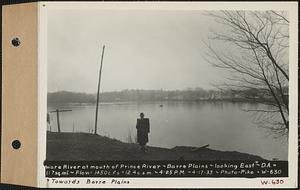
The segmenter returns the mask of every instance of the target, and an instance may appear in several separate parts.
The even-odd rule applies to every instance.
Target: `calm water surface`
[[[177,146],[202,146],[210,143],[210,148],[219,150],[238,151],[258,155],[267,159],[277,158],[278,159],[287,160],[287,141],[285,138],[279,139],[275,139],[264,129],[256,127],[253,123],[253,117],[248,113],[241,110],[243,109],[252,108],[258,108],[256,104],[222,102],[212,103],[214,102],[155,102],[153,103],[123,103],[101,104],[99,108],[98,134],[99,134],[123,141],[128,143],[129,135],[134,140],[136,133],[136,120],[140,112],[144,112],[146,117],[150,118],[150,124],[149,145],[170,148]],[[67,105],[69,106],[52,107],[48,107],[48,112],[57,109],[72,109],[72,111],[60,113],[60,118],[61,130],[64,132],[93,132],[95,115],[95,105]],[[51,112],[51,131],[57,131],[56,114]],[[159,107],[162,103],[163,107]],[[50,125],[47,129],[50,130]]]

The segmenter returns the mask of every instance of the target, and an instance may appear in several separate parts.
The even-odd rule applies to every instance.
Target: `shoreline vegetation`
[[[205,161],[214,160],[266,160],[259,156],[233,151],[223,151],[210,149],[207,144],[199,147],[183,146],[178,146],[171,148],[166,148],[147,146],[147,152],[145,153],[140,150],[140,146],[135,143],[126,143],[118,140],[103,136],[85,133],[70,133],[62,132],[64,133],[51,132],[47,131],[47,154],[46,156],[47,160],[56,161],[61,161],[65,160],[72,161],[78,161],[101,160],[105,161],[110,160],[201,160]]]
[[[117,102],[142,102],[165,101],[221,101],[240,102],[259,103],[263,101],[270,101],[271,97],[265,96],[264,90],[252,89],[242,91],[224,90],[226,91],[216,90],[205,90],[201,88],[190,88],[185,90],[138,90],[127,90],[108,92],[104,92],[100,93],[100,101],[98,101],[102,103]],[[86,93],[66,91],[59,91],[57,92],[48,92],[47,97],[47,101],[49,105],[53,105],[72,104],[76,103],[81,104],[96,104],[97,93]]]

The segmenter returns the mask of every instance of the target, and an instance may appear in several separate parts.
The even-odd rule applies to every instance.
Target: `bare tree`
[[[266,11],[214,11],[207,14],[214,18],[216,22],[222,25],[222,31],[214,31],[207,44],[208,52],[206,58],[208,62],[219,68],[225,69],[231,72],[230,76],[222,86],[222,88],[230,89],[240,96],[265,105],[262,109],[246,110],[253,111],[256,115],[256,120],[259,125],[270,129],[273,133],[281,135],[287,134],[289,127],[289,122],[288,117],[289,113],[288,98],[288,84],[289,80],[288,67],[289,29],[289,21],[286,12]]]

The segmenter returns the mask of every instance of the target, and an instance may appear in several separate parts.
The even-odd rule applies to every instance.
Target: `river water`
[[[117,139],[126,142],[135,141],[136,133],[135,125],[140,112],[144,113],[146,117],[150,119],[150,128],[149,141],[148,145],[162,147],[171,148],[177,146],[201,146],[209,144],[212,149],[227,151],[237,151],[257,155],[267,159],[274,159],[287,160],[288,154],[288,148],[286,137],[276,139],[265,129],[257,127],[253,122],[253,116],[248,112],[243,111],[243,109],[252,109],[260,106],[256,104],[224,102],[150,102],[148,103],[105,103],[99,105],[98,134]],[[58,109],[70,109],[73,111],[60,113],[60,123],[62,132],[86,132],[93,133],[95,116],[95,105],[66,105],[64,106],[49,106],[47,111]],[[56,113],[51,113],[51,131],[57,131]],[[50,125],[47,129],[50,130]]]

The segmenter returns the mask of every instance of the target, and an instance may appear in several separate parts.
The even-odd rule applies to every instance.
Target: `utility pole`
[[[97,96],[96,108],[95,119],[95,127],[94,134],[97,134],[97,128],[98,116],[98,112],[99,96],[100,91],[101,75],[102,71],[103,59],[104,55],[105,45],[103,45],[101,59],[101,61],[99,73],[98,85]]]
[[[57,109],[54,111],[50,111],[50,113],[56,112],[57,118],[57,122],[58,130],[59,134],[61,132],[60,123],[59,114],[60,112],[64,112],[73,111],[71,110],[61,110]]]

